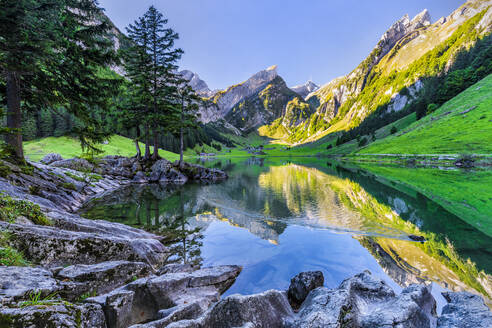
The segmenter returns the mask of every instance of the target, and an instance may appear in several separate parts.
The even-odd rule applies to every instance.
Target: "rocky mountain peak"
[[[305,98],[311,93],[317,91],[320,87],[312,81],[310,80],[305,83],[306,84],[300,85],[299,85],[289,88],[300,95],[304,98]]]
[[[203,96],[210,97],[213,93],[209,88],[205,81],[204,81],[195,73],[191,71],[187,70],[184,70],[177,73],[181,75],[183,79],[185,79],[189,81],[189,85],[199,94]]]
[[[426,8],[424,10],[415,16],[411,21],[409,26],[411,30],[430,25],[431,23],[431,17],[429,12]]]
[[[238,103],[244,99],[258,92],[272,81],[279,76],[277,70],[277,66],[275,65],[255,74],[247,80],[237,85],[229,87],[228,89],[220,92],[214,97],[214,101],[216,102],[224,116]]]

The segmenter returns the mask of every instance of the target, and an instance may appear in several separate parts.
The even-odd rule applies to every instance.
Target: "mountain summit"
[[[299,85],[289,88],[300,95],[304,98],[305,98],[311,93],[317,91],[320,87],[316,84],[310,80],[305,83],[306,84],[300,85]]]

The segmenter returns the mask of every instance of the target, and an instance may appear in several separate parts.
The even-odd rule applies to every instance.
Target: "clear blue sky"
[[[221,89],[244,80],[256,72],[275,64],[279,66],[279,72],[289,86],[303,83],[309,79],[319,84],[324,84],[336,77],[347,74],[371,51],[381,36],[394,22],[407,13],[412,17],[427,7],[434,21],[458,8],[466,0],[413,0],[409,1],[391,0],[99,0],[100,4],[114,23],[124,32],[127,25],[143,14],[150,5],[155,5],[169,20],[169,25],[180,34],[179,46],[186,52],[180,63],[181,68],[197,72],[207,83],[211,89]]]

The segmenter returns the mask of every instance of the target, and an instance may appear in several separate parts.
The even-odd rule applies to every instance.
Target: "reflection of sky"
[[[336,234],[332,232],[311,229],[299,226],[289,226],[280,237],[278,245],[274,245],[250,233],[246,230],[231,226],[225,222],[215,221],[205,230],[202,251],[203,262],[204,266],[224,264],[235,264],[243,266],[243,270],[232,287],[224,295],[229,295],[237,293],[244,294],[256,293],[271,289],[287,289],[291,278],[300,272],[304,271],[319,270],[323,272],[325,279],[325,286],[335,288],[345,279],[368,269],[375,276],[384,280],[398,293],[401,289],[382,269],[372,255],[354,239],[348,234]],[[439,309],[443,306],[444,301],[438,289],[434,287],[433,295],[439,303]]]

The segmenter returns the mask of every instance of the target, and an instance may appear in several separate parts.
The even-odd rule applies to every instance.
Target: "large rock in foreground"
[[[449,303],[443,308],[441,317],[439,317],[437,327],[440,328],[488,328],[492,327],[492,313],[486,305],[481,297],[465,292],[460,292],[454,293],[446,292],[442,294]]]
[[[100,306],[93,304],[76,305],[59,303],[42,306],[31,306],[20,308],[12,308],[0,307],[0,327],[19,328],[106,328],[104,314]]]
[[[106,317],[106,321],[109,328],[125,328],[131,325],[167,318],[168,324],[170,316],[179,319],[190,317],[197,317],[215,302],[219,301],[220,294],[232,284],[242,268],[236,266],[216,266],[218,267],[205,268],[191,272],[168,273],[161,276],[152,276],[140,279],[107,294],[87,299],[87,302],[98,304],[102,306]]]
[[[434,326],[436,314],[436,302],[425,285],[413,285],[403,290],[398,297],[394,292],[385,282],[374,277],[367,271],[345,281],[336,289],[318,288],[311,292],[301,307],[295,322],[291,327],[386,327],[429,328]]]
[[[130,261],[145,262],[152,266],[159,267],[163,265],[169,254],[168,249],[155,239],[136,239],[122,238],[111,235],[68,231],[53,227],[29,225],[8,224],[0,221],[0,227],[11,234],[10,244],[17,249],[21,249],[24,255],[29,261],[49,267],[77,264],[93,264],[105,261],[123,260]]]

